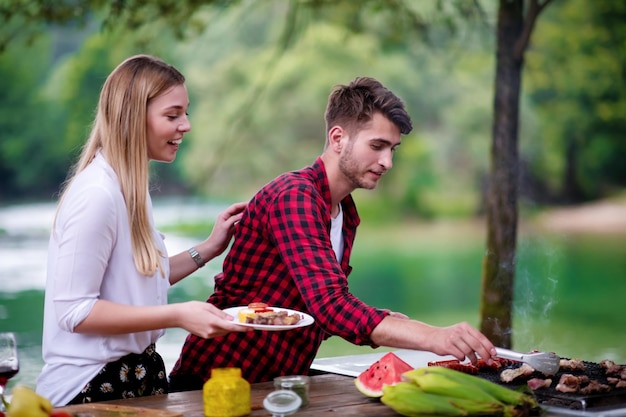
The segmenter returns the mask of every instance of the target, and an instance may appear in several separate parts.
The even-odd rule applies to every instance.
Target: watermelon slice
[[[381,397],[383,393],[382,389],[384,385],[393,385],[401,381],[402,374],[414,368],[404,361],[391,351],[383,356],[380,360],[375,362],[366,370],[361,373],[355,380],[355,385],[360,392],[369,397]]]

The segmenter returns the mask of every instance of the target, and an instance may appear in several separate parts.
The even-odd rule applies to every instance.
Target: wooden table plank
[[[310,404],[306,407],[299,410],[294,416],[305,417],[313,417],[326,416],[330,417],[345,416],[358,416],[395,417],[399,415],[376,399],[371,399],[358,392],[355,386],[353,377],[331,374],[324,374],[311,376],[310,395]],[[204,417],[202,391],[189,391],[172,393],[165,395],[154,396],[112,401],[106,403],[181,412],[185,417]],[[251,416],[266,417],[270,415],[262,406],[263,399],[274,389],[272,381],[263,383],[252,384],[251,397],[252,412]]]

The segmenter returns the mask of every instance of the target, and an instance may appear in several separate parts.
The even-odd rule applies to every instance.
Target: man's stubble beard
[[[353,189],[361,188],[364,189],[374,189],[378,183],[371,184],[363,180],[358,163],[353,157],[353,145],[352,141],[349,141],[344,151],[340,156],[339,163],[339,169],[342,174],[350,183]]]

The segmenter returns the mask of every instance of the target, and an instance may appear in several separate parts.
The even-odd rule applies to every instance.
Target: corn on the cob
[[[499,401],[506,404],[517,405],[528,405],[538,407],[536,399],[531,395],[508,388],[497,384],[482,378],[467,374],[451,369],[443,367],[431,366],[433,367],[421,368],[420,372],[425,372],[445,376],[458,382],[466,386],[475,386],[486,392]]]
[[[423,417],[431,415],[435,415],[452,417],[491,416],[512,416],[511,410],[506,410],[507,406],[497,401],[490,402],[465,399],[451,396],[426,393],[414,384],[409,382],[402,382],[392,386],[387,386],[383,387],[383,394],[381,401],[393,409],[400,414],[406,416],[416,416]]]
[[[465,382],[460,382],[444,374],[430,372],[428,368],[418,368],[404,373],[403,377],[413,382],[425,392],[459,398],[492,403],[498,400],[490,394],[474,384]]]
[[[410,417],[415,416],[419,416],[434,415],[452,417],[462,417],[467,416],[467,412],[451,404],[446,397],[437,395],[424,393],[421,389],[414,384],[409,382],[400,382],[394,385],[383,386],[383,394],[381,401],[401,415]]]

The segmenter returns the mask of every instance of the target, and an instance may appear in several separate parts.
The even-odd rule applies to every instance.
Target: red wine
[[[19,366],[15,363],[13,364],[4,364],[0,365],[0,386],[5,386],[8,380],[17,374],[19,370]]]

